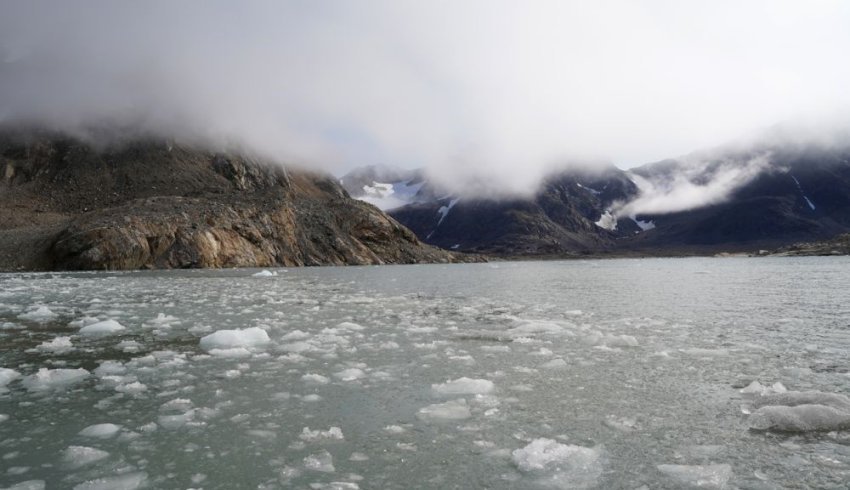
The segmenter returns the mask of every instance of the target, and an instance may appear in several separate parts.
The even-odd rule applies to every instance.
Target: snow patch
[[[599,227],[611,231],[615,231],[617,228],[617,218],[607,209],[601,216],[594,224]]]

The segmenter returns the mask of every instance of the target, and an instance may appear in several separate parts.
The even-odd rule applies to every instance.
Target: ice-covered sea
[[[850,483],[850,264],[849,258],[700,258],[295,269],[105,273],[0,274],[0,487],[36,489],[439,488],[847,488]]]

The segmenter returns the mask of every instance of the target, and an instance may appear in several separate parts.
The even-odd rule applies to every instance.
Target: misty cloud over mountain
[[[765,0],[745,3],[726,1],[684,6],[671,2],[486,2],[253,2],[247,5],[225,2],[6,2],[0,16],[0,123],[32,123],[91,137],[128,132],[177,138],[222,146],[241,146],[276,160],[340,173],[359,165],[385,163],[426,168],[430,178],[446,188],[471,194],[531,193],[547,173],[575,161],[609,161],[627,167],[713,146],[781,121],[822,121],[850,108],[850,70],[845,60],[850,44],[850,4],[835,1],[779,2]],[[709,182],[693,182],[685,173],[662,185],[637,179],[642,196],[618,212],[637,213],[679,210],[721,200],[765,166],[766,154],[745,165],[719,166]]]

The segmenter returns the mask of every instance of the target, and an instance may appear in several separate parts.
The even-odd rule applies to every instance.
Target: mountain
[[[372,165],[355,169],[345,175],[340,179],[340,183],[351,197],[367,202],[385,211],[401,207],[413,203],[432,201],[437,198],[437,191],[430,183],[421,169],[411,170],[384,165]]]
[[[600,252],[614,248],[617,240],[625,235],[642,231],[635,221],[625,221],[615,230],[609,230],[597,224],[614,203],[630,199],[637,193],[637,188],[624,171],[611,166],[566,171],[550,174],[533,196],[502,199],[466,198],[459,196],[448,196],[433,200],[415,203],[390,211],[391,215],[410,228],[427,243],[450,249],[506,255],[543,255]]]
[[[137,138],[102,146],[50,132],[4,130],[0,136],[0,269],[11,270],[176,268],[181,267],[248,267],[347,264],[446,262],[470,259],[425,245],[407,228],[369,204],[351,198],[331,176],[277,166],[240,152],[217,152],[150,138]]]
[[[658,183],[686,180],[681,176],[688,175],[687,181],[706,189],[735,170],[741,180],[722,199],[697,207],[669,212],[644,211],[645,219],[652,220],[656,226],[651,232],[630,238],[626,245],[639,249],[669,248],[745,250],[780,247],[801,241],[823,240],[850,231],[850,148],[841,146],[798,145],[773,144],[756,146],[745,150],[729,150],[716,152],[708,158],[698,158],[702,171],[692,172],[693,164],[680,160],[670,160],[640,167],[630,172],[637,178]]]
[[[773,136],[649,164],[625,171],[610,165],[569,169],[551,173],[533,195],[521,197],[472,198],[440,192],[418,174],[416,184],[429,192],[413,194],[406,205],[390,209],[389,213],[426,242],[446,249],[511,256],[566,256],[580,254],[630,254],[673,255],[773,249],[799,242],[825,240],[850,229],[850,138],[837,138],[830,143]],[[376,174],[370,185],[376,186],[377,179],[391,180],[390,176]]]

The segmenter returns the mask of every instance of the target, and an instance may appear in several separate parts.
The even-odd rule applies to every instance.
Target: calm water
[[[850,258],[660,259],[297,269],[275,270],[276,276],[254,277],[255,270],[0,275],[0,399],[0,488],[28,481],[22,488],[486,488],[848,488],[850,473],[850,410],[843,413],[844,398],[825,395],[850,393]],[[810,431],[805,412],[788,413],[804,420],[791,430],[752,430],[760,399],[784,391],[811,392],[803,408],[831,406]]]

